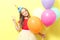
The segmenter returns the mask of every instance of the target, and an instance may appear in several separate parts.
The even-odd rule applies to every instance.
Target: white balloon
[[[35,16],[41,19],[41,16],[44,10],[40,8],[37,8],[32,11],[32,16]]]
[[[17,40],[37,40],[36,36],[29,30],[23,30],[19,33],[18,38]]]

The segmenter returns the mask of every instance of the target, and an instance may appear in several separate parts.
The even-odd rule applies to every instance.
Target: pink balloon
[[[56,18],[56,15],[54,11],[48,9],[42,13],[41,19],[45,26],[46,24],[47,27],[51,25],[55,22]]]

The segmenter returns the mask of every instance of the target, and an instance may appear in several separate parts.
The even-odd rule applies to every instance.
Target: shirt
[[[29,30],[28,25],[27,26],[28,19],[24,19],[22,27],[22,29],[27,30]]]

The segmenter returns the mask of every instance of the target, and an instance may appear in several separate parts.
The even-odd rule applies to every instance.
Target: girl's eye
[[[22,13],[24,13],[23,11]]]
[[[21,12],[23,13],[27,12],[25,11]]]

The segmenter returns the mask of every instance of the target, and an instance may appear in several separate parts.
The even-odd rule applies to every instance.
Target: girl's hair
[[[23,25],[24,17],[21,12],[22,10],[18,13],[20,13],[20,18],[19,16],[20,20],[20,26],[22,26]],[[30,16],[29,11],[25,8],[21,8],[24,9],[28,12],[28,17],[27,15],[28,19]]]

